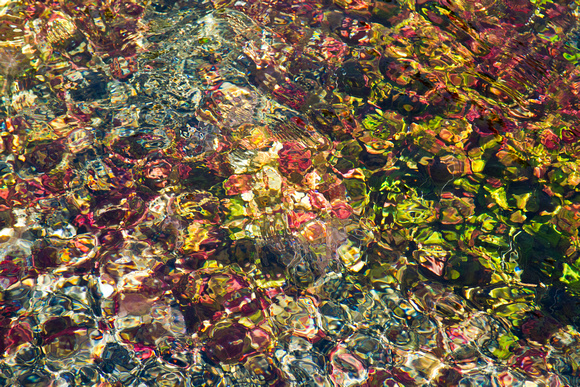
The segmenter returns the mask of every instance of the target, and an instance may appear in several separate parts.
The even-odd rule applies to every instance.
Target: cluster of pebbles
[[[5,0],[0,5],[0,386],[463,386],[574,386],[580,384],[580,190],[580,130],[580,54],[577,4],[573,1],[447,1],[409,0],[206,1],[166,0],[153,2],[68,0],[43,2]]]

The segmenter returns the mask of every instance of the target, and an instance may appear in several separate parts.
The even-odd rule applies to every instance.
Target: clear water
[[[73,1],[43,2],[0,0],[0,386],[571,386],[580,386],[580,261],[578,231],[580,224],[580,99],[579,2],[539,0],[428,1],[424,0],[216,1]]]

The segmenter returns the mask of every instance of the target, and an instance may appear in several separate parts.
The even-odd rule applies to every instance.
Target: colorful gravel
[[[535,387],[580,387],[580,0],[36,0],[0,0],[0,386],[47,387],[83,386],[358,387]]]

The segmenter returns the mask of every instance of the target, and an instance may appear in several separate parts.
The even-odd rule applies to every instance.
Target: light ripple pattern
[[[164,0],[56,1],[0,0],[0,386],[46,387],[327,386],[371,387],[580,386],[580,65],[580,2],[576,0]]]

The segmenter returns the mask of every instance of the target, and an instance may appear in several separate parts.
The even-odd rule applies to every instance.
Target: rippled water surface
[[[418,386],[580,386],[580,377],[580,31],[580,1],[562,0],[213,0],[92,0],[0,1],[0,386],[245,386]]]

